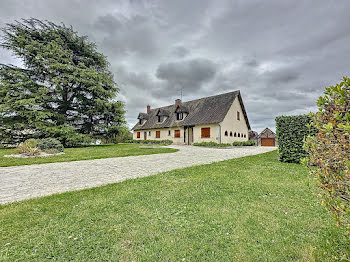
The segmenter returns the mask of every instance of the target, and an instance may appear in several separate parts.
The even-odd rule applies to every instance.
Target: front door
[[[147,132],[144,132],[144,140],[147,140]]]
[[[188,129],[188,145],[192,145],[193,143],[193,128],[191,127],[189,128]]]

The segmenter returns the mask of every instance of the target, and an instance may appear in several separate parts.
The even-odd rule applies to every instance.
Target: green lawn
[[[64,261],[70,260],[79,261],[339,261],[349,254],[350,241],[335,224],[333,219],[320,203],[316,196],[311,193],[312,187],[305,168],[301,165],[278,162],[276,152],[183,169],[97,188],[67,193],[0,206],[0,261],[30,260],[37,261],[53,260]]]
[[[65,154],[49,157],[27,158],[5,158],[4,155],[15,154],[15,149],[0,149],[0,167],[11,166],[25,165],[47,163],[82,160],[95,159],[117,157],[121,157],[139,155],[144,155],[162,153],[167,153],[179,151],[176,149],[159,147],[154,149],[146,149],[138,148],[143,145],[137,144],[110,144],[108,145],[100,145],[77,148],[68,148],[64,149]]]

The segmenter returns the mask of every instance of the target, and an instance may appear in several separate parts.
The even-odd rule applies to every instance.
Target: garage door
[[[262,138],[261,141],[261,146],[275,146],[275,139],[273,138]]]

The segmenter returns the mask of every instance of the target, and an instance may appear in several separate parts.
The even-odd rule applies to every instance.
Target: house
[[[269,128],[266,128],[259,134],[258,139],[258,145],[261,146],[275,146],[277,145],[276,141],[276,137],[275,133],[270,130]]]
[[[168,106],[152,109],[148,104],[146,113],[139,113],[138,118],[138,122],[133,128],[133,140],[163,140],[167,139],[172,140],[174,144],[189,144],[203,142],[231,143],[234,141],[248,141],[250,126],[241,96],[240,91],[235,91],[227,93],[198,99],[186,102],[182,102],[180,99],[176,99],[174,104]]]
[[[259,134],[255,131],[251,130],[249,132],[249,140],[252,140],[256,142],[257,144],[258,136]]]

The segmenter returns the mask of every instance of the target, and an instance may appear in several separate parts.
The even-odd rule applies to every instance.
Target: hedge
[[[328,208],[334,215],[337,220],[338,226],[344,226],[347,230],[347,232],[350,236],[350,78],[345,77],[342,82],[333,86],[326,88],[324,95],[316,102],[319,109],[315,114],[311,114],[313,118],[312,125],[318,132],[313,136],[309,136],[305,144],[305,148],[309,155],[305,162],[309,168],[310,173],[314,176],[316,183],[320,189],[318,194],[322,199],[322,204]]]
[[[303,149],[304,142],[307,136],[313,132],[309,128],[311,117],[307,115],[297,115],[293,116],[279,116],[275,118],[276,124],[276,133],[278,144],[279,161],[284,162],[289,162],[300,163],[301,159],[307,156],[307,152]]]
[[[173,141],[171,140],[134,140],[131,142],[139,144],[156,144],[169,145],[173,143]]]
[[[207,142],[195,143],[192,145],[196,146],[213,147],[223,147],[240,146],[254,146],[256,145],[256,141],[250,140],[246,141],[236,141],[231,144],[229,143],[223,143],[219,144],[215,142]]]
[[[219,144],[215,142],[202,142],[200,143],[195,143],[192,145],[197,146],[212,147],[229,147],[232,145],[228,143],[227,144],[225,143]]]
[[[249,140],[247,141],[236,141],[231,144],[234,146],[256,146],[256,141],[254,140]]]

